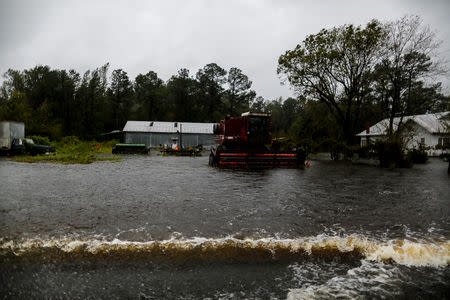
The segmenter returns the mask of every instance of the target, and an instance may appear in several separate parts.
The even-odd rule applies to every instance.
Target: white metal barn
[[[409,138],[407,144],[408,149],[416,148],[421,144],[430,149],[428,154],[432,155],[439,154],[432,151],[438,146],[448,145],[450,136],[449,130],[450,122],[449,123],[450,112],[443,112],[439,113],[408,116],[403,117],[403,124],[408,124],[410,129],[408,133]],[[389,119],[385,119],[370,127],[369,129],[357,134],[357,136],[361,137],[361,146],[385,138],[389,125]],[[396,130],[400,121],[399,117],[393,120],[394,131]]]
[[[179,144],[180,133],[182,136],[182,147],[200,146],[198,145],[209,146],[215,143],[214,139],[213,128],[214,123],[200,123],[178,122],[141,121],[128,121],[123,129],[124,141],[126,143],[139,144],[145,144],[149,147],[158,147],[172,144],[175,140]]]

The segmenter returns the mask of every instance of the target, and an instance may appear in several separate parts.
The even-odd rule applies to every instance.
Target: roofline
[[[124,133],[141,133],[158,134],[178,134],[181,133],[177,131],[173,132],[168,132],[150,131],[121,131]],[[181,132],[183,136],[184,135],[191,135],[189,134],[196,135],[212,135],[213,133],[194,132],[193,132]]]
[[[272,114],[266,113],[258,113],[248,112],[244,112],[246,113],[242,113],[241,116],[269,116]]]
[[[415,120],[414,117],[426,116],[431,115],[438,116],[437,119],[439,120],[450,115],[450,111],[445,111],[443,112],[430,113],[426,114],[411,115],[400,117],[395,117],[393,120],[394,124],[401,119],[404,119],[405,123],[411,121],[428,131],[431,134],[441,134],[446,132],[436,131],[431,131]],[[355,135],[358,136],[384,136],[387,134],[383,133],[383,134],[378,133],[376,134],[366,133],[366,130],[365,130]],[[389,122],[390,120],[389,118],[385,118],[374,124],[374,125],[370,126],[370,130],[371,129],[379,124],[384,122],[385,123]]]

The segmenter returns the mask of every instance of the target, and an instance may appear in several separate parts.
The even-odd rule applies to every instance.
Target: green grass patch
[[[117,162],[121,160],[122,156],[112,155],[112,146],[118,142],[116,141],[97,142],[95,141],[81,141],[76,137],[70,136],[64,138],[60,141],[51,143],[51,145],[55,147],[56,151],[55,153],[34,156],[26,155],[15,156],[13,160],[20,162],[36,163],[41,162],[69,164],[89,164],[96,161],[108,161]]]

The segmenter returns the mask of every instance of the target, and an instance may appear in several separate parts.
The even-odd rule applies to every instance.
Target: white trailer
[[[23,122],[5,121],[0,121],[0,150],[3,152],[9,152],[13,144],[14,140],[19,139],[25,139],[25,126]]]

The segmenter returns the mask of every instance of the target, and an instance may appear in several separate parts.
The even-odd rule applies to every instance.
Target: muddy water
[[[405,298],[416,297],[449,298],[450,267],[450,179],[446,172],[447,165],[438,160],[406,170],[390,170],[339,163],[314,161],[309,169],[279,169],[255,171],[213,169],[207,166],[207,158],[128,156],[120,163],[101,162],[88,165],[29,164],[0,160],[0,282],[0,294],[7,298],[181,298],[291,298]]]

